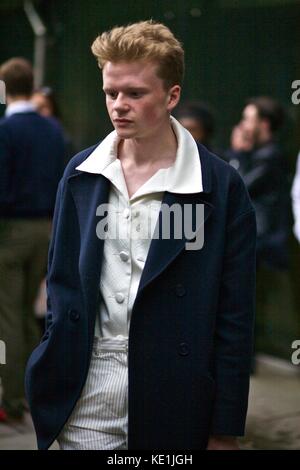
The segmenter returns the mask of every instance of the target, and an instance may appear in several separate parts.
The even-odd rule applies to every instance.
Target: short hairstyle
[[[246,105],[253,105],[257,108],[258,116],[262,119],[264,119],[269,121],[271,132],[277,132],[281,128],[284,122],[284,110],[281,104],[276,100],[270,97],[266,96],[260,96],[258,97],[254,97],[247,100]]]
[[[91,47],[93,53],[97,59],[99,68],[103,68],[106,62],[115,62],[143,60],[148,60],[158,64],[157,74],[163,81],[166,89],[178,84],[182,84],[184,72],[184,51],[182,45],[165,25],[149,20],[119,27],[117,26],[107,32],[104,32],[96,38]]]
[[[13,58],[1,64],[0,71],[0,78],[5,82],[7,94],[13,96],[23,95],[28,97],[32,94],[33,88],[33,83],[34,79],[32,66],[30,62],[23,58]]]

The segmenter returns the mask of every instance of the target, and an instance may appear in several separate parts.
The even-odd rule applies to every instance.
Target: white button
[[[141,227],[139,223],[136,227],[136,231],[139,232],[140,232]]]
[[[133,215],[135,218],[139,216],[140,214],[140,212],[139,211],[135,211],[133,214]]]
[[[144,258],[140,256],[136,258],[138,259],[136,260],[143,262],[145,262]]]
[[[119,303],[123,303],[125,299],[125,298],[124,294],[120,293],[117,293],[115,297],[117,302]]]
[[[128,219],[130,215],[130,211],[127,207],[123,212],[123,214],[124,218]]]
[[[122,261],[127,261],[129,258],[129,254],[125,251],[121,251],[120,254],[119,254]]]

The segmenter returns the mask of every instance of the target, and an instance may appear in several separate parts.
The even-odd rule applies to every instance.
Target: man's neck
[[[175,134],[170,123],[169,122],[160,130],[158,135],[153,135],[148,137],[136,139],[126,139],[121,141],[119,147],[119,157],[121,161],[130,160],[134,166],[150,166],[159,164],[161,161],[161,167],[165,167],[167,162],[170,167],[175,160],[177,148],[177,142]]]

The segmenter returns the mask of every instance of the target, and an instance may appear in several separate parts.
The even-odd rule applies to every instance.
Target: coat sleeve
[[[216,388],[211,434],[220,435],[231,435],[236,436],[244,434],[245,423],[248,403],[249,381],[253,350],[254,308],[255,303],[256,239],[256,226],[255,213],[250,203],[246,210],[234,218],[227,228],[226,244],[217,316],[216,322],[213,365]],[[247,192],[243,187],[240,193],[241,199],[247,198]]]
[[[49,281],[49,274],[52,262],[54,248],[56,240],[56,234],[61,205],[62,192],[63,184],[63,180],[61,180],[58,186],[56,197],[55,209],[52,224],[52,232],[50,244],[48,254],[48,263],[46,283],[47,287],[47,310],[46,317],[45,332],[41,341],[43,341],[48,338],[52,323],[52,310],[48,287]]]

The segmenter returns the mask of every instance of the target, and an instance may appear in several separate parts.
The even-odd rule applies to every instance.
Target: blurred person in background
[[[211,151],[211,142],[214,132],[215,126],[214,117],[211,111],[207,105],[203,103],[199,102],[186,102],[181,105],[175,110],[174,115],[178,120],[191,134],[196,141],[206,146]]]
[[[61,115],[55,94],[53,90],[49,86],[44,86],[34,91],[32,95],[31,100],[36,107],[36,109],[42,116],[47,117],[53,117],[59,121],[61,119]]]
[[[258,339],[260,334],[268,328],[267,313],[268,298],[274,285],[280,285],[280,278],[275,277],[275,273],[286,272],[289,266],[288,259],[288,242],[291,224],[291,215],[288,185],[287,166],[280,146],[278,142],[278,134],[284,122],[284,112],[282,107],[277,101],[270,97],[260,96],[248,100],[242,114],[242,118],[239,124],[233,128],[231,139],[231,148],[225,153],[225,157],[233,167],[237,169],[241,175],[249,192],[256,213],[257,227],[257,282],[256,325],[255,348],[252,366],[252,373],[255,373],[255,355],[258,348]]]
[[[39,286],[46,269],[48,246],[57,185],[62,174],[64,153],[64,140],[60,129],[50,120],[39,115],[30,100],[33,89],[33,71],[30,62],[22,58],[12,58],[0,66],[0,79],[6,83],[7,103],[5,115],[0,121],[0,277],[0,335],[6,346],[6,364],[1,370],[3,393],[0,415],[0,420],[8,423],[22,420],[25,406],[24,395],[24,368],[29,354],[40,339],[40,335],[34,314],[33,306]]]
[[[256,212],[257,226],[257,259],[258,265],[263,264],[275,269],[288,269],[288,254],[287,243],[290,225],[290,200],[288,190],[287,167],[277,136],[284,122],[284,112],[282,106],[271,97],[262,96],[249,99],[243,111],[240,123],[233,129],[231,137],[231,148],[225,153],[225,157],[233,167],[237,169],[241,175],[248,190]]]
[[[65,149],[66,149],[64,161],[64,165],[65,167],[71,157],[74,153],[74,150],[71,138],[65,130],[62,123],[62,114],[59,107],[55,92],[50,86],[45,86],[38,89],[36,89],[32,95],[31,100],[36,108],[37,112],[43,116],[53,120],[53,122],[57,124],[63,134],[65,142]]]
[[[39,114],[50,119],[58,126],[64,137],[65,147],[64,168],[66,165],[74,153],[74,150],[71,139],[64,129],[62,123],[62,116],[54,90],[48,86],[44,86],[35,90],[32,95],[31,100]],[[37,298],[34,307],[37,318],[42,334],[44,333],[45,325],[45,317],[47,308],[46,301],[46,279],[43,279],[39,289]]]

